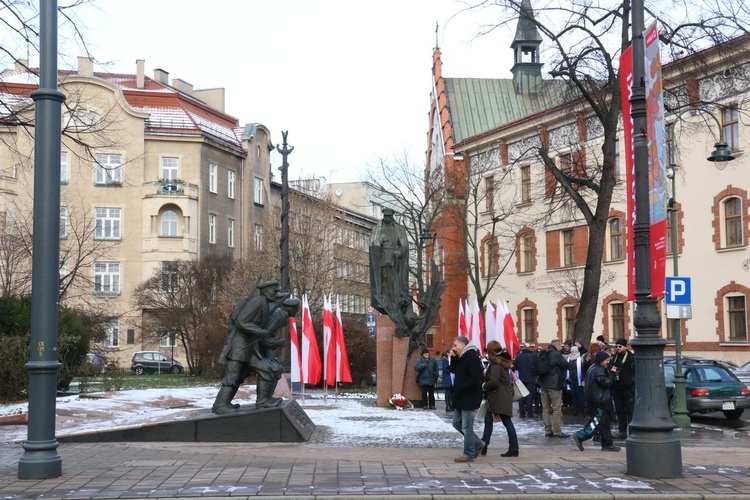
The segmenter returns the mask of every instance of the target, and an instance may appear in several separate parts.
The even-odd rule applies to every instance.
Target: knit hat
[[[610,355],[606,352],[604,351],[600,351],[595,353],[594,358],[596,363],[599,364],[605,360],[610,359]]]
[[[423,349],[422,347],[421,354],[429,353],[429,349],[425,347]]]
[[[628,341],[624,338],[618,338],[615,343],[616,345],[627,346]]]
[[[579,351],[578,347],[576,346],[572,346],[570,350],[571,353],[578,353]]]
[[[509,353],[505,351],[503,351],[497,356],[500,358],[508,360],[512,360],[512,359]]]

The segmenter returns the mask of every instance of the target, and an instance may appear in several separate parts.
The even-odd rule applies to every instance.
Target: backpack
[[[536,376],[545,375],[551,373],[552,368],[548,361],[548,351],[544,350],[536,355],[532,365],[532,373]]]

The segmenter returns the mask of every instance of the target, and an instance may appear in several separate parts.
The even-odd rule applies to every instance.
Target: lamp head
[[[716,166],[719,170],[723,170],[726,166],[726,163],[735,159],[730,150],[726,142],[717,142],[714,147],[715,148],[710,157],[707,158],[708,161],[714,162]]]
[[[429,231],[427,228],[424,228],[422,232],[419,237],[420,241],[425,241],[433,239],[434,237]]]

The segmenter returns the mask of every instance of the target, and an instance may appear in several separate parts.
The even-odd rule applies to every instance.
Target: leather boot
[[[278,406],[283,400],[282,398],[276,398],[272,397],[276,384],[272,382],[261,380],[257,380],[256,401],[256,408],[270,408]]]
[[[221,386],[220,390],[216,397],[215,401],[212,407],[212,412],[218,414],[224,414],[236,411],[236,408],[230,403],[232,398],[234,389],[230,386]]]

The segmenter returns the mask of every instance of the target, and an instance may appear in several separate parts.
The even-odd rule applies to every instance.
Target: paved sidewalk
[[[682,447],[684,478],[664,480],[645,479],[626,475],[626,452],[606,453],[593,446],[580,453],[570,441],[540,437],[537,445],[523,445],[520,457],[509,459],[498,456],[504,450],[490,449],[488,455],[468,464],[453,463],[457,449],[331,447],[315,444],[116,443],[112,444],[61,444],[59,450],[63,463],[63,474],[59,478],[43,480],[18,480],[17,463],[23,452],[21,445],[0,445],[0,497],[6,499],[49,498],[85,498],[266,497],[348,498],[365,495],[369,497],[429,497],[449,495],[455,499],[469,496],[474,499],[501,494],[506,498],[606,498],[665,498],[684,499],[717,498],[750,498],[750,468],[736,464],[748,464],[749,453],[739,440],[734,448],[730,440],[715,447],[692,446],[688,437]]]

